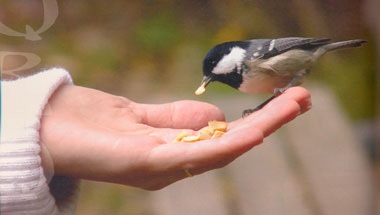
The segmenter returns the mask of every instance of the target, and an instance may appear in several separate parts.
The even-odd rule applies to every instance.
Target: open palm
[[[129,185],[151,190],[159,189],[186,177],[184,169],[188,169],[194,175],[225,166],[237,157],[263,141],[263,138],[311,107],[310,96],[306,90],[300,87],[291,88],[260,110],[243,119],[239,119],[228,124],[228,130],[221,138],[201,141],[194,143],[186,143],[173,141],[180,131],[186,129],[190,133],[195,132],[205,126],[209,120],[224,120],[224,114],[216,107],[207,103],[192,101],[179,101],[171,103],[156,105],[141,104],[133,102],[123,97],[116,96],[92,89],[75,86],[63,86],[52,96],[43,113],[40,132],[41,142],[45,147],[49,156],[42,156],[43,160],[50,159],[56,174],[65,175],[81,178]]]

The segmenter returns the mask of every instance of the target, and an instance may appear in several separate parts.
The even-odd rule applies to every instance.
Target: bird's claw
[[[255,108],[253,109],[247,109],[242,112],[242,118],[244,118],[257,111],[261,109],[263,107],[260,105]]]
[[[243,111],[242,114],[242,118],[244,118],[248,116],[252,113],[256,111],[257,110],[251,109],[247,109]]]

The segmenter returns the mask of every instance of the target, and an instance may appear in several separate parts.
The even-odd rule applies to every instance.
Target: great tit
[[[274,93],[271,97],[255,108],[243,111],[243,117],[263,107],[270,101],[290,87],[301,84],[305,76],[309,74],[312,66],[319,58],[327,52],[345,48],[358,47],[368,41],[360,39],[334,42],[327,38],[318,38],[286,37],[288,38],[268,39],[258,39],[243,41],[236,41],[226,42],[215,46],[209,51],[203,61],[203,78],[200,86],[194,94],[199,95],[203,93],[208,84],[214,81],[219,81],[243,92],[264,94],[267,93]]]

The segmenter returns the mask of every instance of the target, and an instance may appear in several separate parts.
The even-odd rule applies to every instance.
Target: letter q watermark
[[[41,40],[42,38],[40,34],[48,30],[55,22],[58,16],[58,5],[57,0],[42,0],[44,14],[43,22],[41,26],[36,30],[26,23],[25,28],[25,32],[19,32],[6,25],[0,21],[0,34],[13,37],[24,37],[26,40],[35,41]],[[36,66],[41,62],[41,58],[37,55],[33,53],[25,52],[20,52],[4,51],[0,50],[0,68],[1,74],[6,74],[18,77],[17,72],[25,70],[30,69]],[[11,57],[13,56],[20,56],[26,59],[25,63],[19,67],[6,70],[3,69],[4,62],[7,57]],[[1,8],[1,2],[0,5]]]

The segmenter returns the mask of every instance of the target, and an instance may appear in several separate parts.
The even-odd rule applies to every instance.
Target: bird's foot
[[[254,112],[255,112],[260,109],[262,109],[257,107],[253,109],[247,109],[242,112],[242,118],[244,118],[248,116]]]
[[[242,114],[242,118],[244,118],[253,113],[254,112],[255,112],[261,109],[268,103],[276,97],[276,95],[274,95],[272,96],[262,103],[255,108],[254,109],[250,109],[244,110]]]

